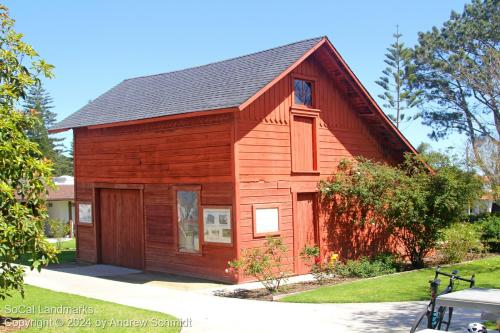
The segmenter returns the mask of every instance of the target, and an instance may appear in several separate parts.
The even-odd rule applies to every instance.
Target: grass
[[[488,331],[492,330],[496,330],[498,327],[496,323],[497,322],[491,321],[486,321],[481,323],[486,327]]]
[[[59,264],[64,263],[70,263],[75,262],[76,258],[76,239],[74,238],[69,240],[61,242],[61,246],[60,251],[57,255],[58,261]],[[29,260],[30,256],[27,254],[21,256],[17,263],[20,264],[29,266]],[[56,244],[53,245],[56,246]]]
[[[89,298],[49,290],[27,285],[25,289],[26,298],[22,299],[19,295],[0,302],[0,316],[9,317],[19,317],[31,320],[31,325],[24,332],[37,332],[42,330],[46,332],[95,332],[99,331],[114,332],[132,331],[137,332],[148,332],[160,330],[156,325],[160,323],[180,326],[175,317],[162,313],[144,310]],[[125,327],[125,320],[136,320],[144,325],[143,327]],[[162,327],[160,331],[169,332],[180,332],[180,327]],[[63,312],[58,309],[68,309],[65,314],[49,314],[47,310]],[[19,314],[11,313],[16,309],[24,312]],[[106,322],[107,326],[104,330],[102,326]],[[86,313],[82,310],[84,306],[86,309]],[[111,326],[114,322],[115,326]]]
[[[64,241],[61,242],[61,250],[76,250],[76,238],[74,238]]]
[[[304,292],[288,296],[281,299],[284,302],[307,303],[349,303],[372,302],[407,301],[429,300],[429,286],[428,281],[434,278],[434,269],[430,268],[421,270],[389,275],[384,276],[372,279],[366,279],[330,286],[321,287],[314,290]],[[496,256],[465,263],[453,265],[449,267],[443,267],[442,270],[449,272],[455,269],[459,270],[460,275],[464,277],[470,277],[474,272],[476,275],[476,286],[486,288],[500,288],[500,256]],[[462,282],[458,285],[458,289],[462,289],[468,287],[467,283]],[[446,286],[448,281],[441,277],[442,285]]]

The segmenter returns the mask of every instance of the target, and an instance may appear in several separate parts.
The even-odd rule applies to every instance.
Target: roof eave
[[[115,122],[92,125],[88,125],[78,126],[60,129],[49,129],[49,133],[53,134],[58,133],[77,128],[86,128],[91,129],[106,128],[122,126],[126,126],[156,122],[161,121],[172,120],[176,119],[197,117],[201,116],[214,115],[226,113],[232,113],[238,111],[238,107],[232,107],[217,109],[213,109],[202,111],[196,111],[180,114],[171,115],[148,118],[133,120]]]
[[[60,128],[56,129],[48,129],[48,133],[51,134],[53,134],[65,132],[72,129],[73,128]]]
[[[350,77],[355,85],[367,100],[369,105],[374,108],[377,113],[382,119],[386,125],[388,125],[393,132],[395,132],[398,137],[411,152],[418,155],[418,153],[411,143],[410,143],[382,110],[380,107],[367,90],[348,65],[330,41],[326,38],[326,44],[335,55]]]

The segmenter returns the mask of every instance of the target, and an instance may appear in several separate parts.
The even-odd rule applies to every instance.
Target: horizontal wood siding
[[[75,172],[78,183],[77,200],[87,200],[92,198],[92,185],[97,184],[142,184],[144,210],[145,270],[179,273],[221,280],[230,279],[225,273],[227,261],[234,258],[234,250],[232,246],[203,245],[201,255],[181,254],[177,252],[176,246],[174,213],[176,208],[174,185],[201,185],[201,205],[232,206],[233,202],[232,131],[233,117],[229,114],[168,121],[139,125],[94,129],[75,129]],[[78,249],[79,257],[94,262],[98,260],[96,252],[96,233],[94,228],[79,227]]]
[[[262,245],[264,240],[253,238],[252,204],[260,204],[279,203],[284,213],[280,217],[281,235],[289,249],[288,258],[291,270],[293,270],[293,221],[292,202],[293,192],[314,192],[320,179],[324,179],[333,173],[340,160],[360,156],[393,162],[384,151],[381,144],[371,133],[365,122],[359,117],[349,103],[349,99],[338,90],[334,82],[315,59],[313,55],[296,68],[291,74],[285,77],[240,113],[237,118],[237,148],[239,159],[238,174],[239,178],[240,210],[239,228],[241,247],[248,248]],[[295,174],[291,172],[292,168],[290,130],[290,110],[292,106],[291,90],[291,81],[293,74],[315,79],[316,99],[315,108],[320,110],[317,138],[318,152],[317,162],[319,174]],[[322,244],[328,243],[326,230],[321,230]]]
[[[94,222],[92,225],[77,225],[77,259],[81,261],[95,263],[97,260],[96,226]],[[93,184],[81,183],[77,181],[75,184],[75,191],[76,205],[75,209],[78,210],[78,203],[81,202],[92,203],[93,199]]]
[[[201,255],[177,253],[174,230],[174,212],[176,208],[175,195],[175,190],[171,185],[153,184],[146,184],[144,191],[144,200],[146,223],[146,233],[145,237],[146,249],[146,270],[178,273],[230,281],[230,277],[225,274],[228,261],[234,258],[234,251],[232,247],[220,246],[209,244],[202,245]],[[219,183],[217,184],[202,184],[201,195],[201,206],[219,205],[224,206],[232,206],[232,183]]]

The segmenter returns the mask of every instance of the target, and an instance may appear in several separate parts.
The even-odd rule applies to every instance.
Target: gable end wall
[[[265,240],[261,238],[255,238],[253,234],[253,205],[266,204],[280,204],[280,234],[288,249],[289,270],[294,272],[294,262],[301,250],[294,243],[294,230],[293,211],[296,194],[302,192],[316,192],[318,182],[332,174],[341,159],[359,156],[394,163],[364,122],[351,107],[347,98],[340,92],[335,83],[312,56],[299,65],[294,71],[278,82],[249,106],[238,114],[236,124],[236,133],[237,169],[239,197],[239,219],[238,230],[240,246],[246,248],[261,246]],[[318,126],[317,145],[319,174],[292,174],[290,111],[292,104],[292,79],[294,75],[315,78],[315,88],[316,108],[320,110]],[[328,234],[324,215],[319,208],[319,217],[320,240],[323,250],[336,252],[346,257],[354,257],[370,253],[377,244],[370,245],[372,241],[363,235],[368,234],[369,230],[350,230],[351,234],[336,234],[345,241],[332,239]],[[341,227],[337,233],[346,231]]]

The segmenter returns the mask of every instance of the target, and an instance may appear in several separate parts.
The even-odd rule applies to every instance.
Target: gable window
[[[200,249],[199,222],[199,191],[177,190],[177,197],[178,247],[179,252],[198,253]]]
[[[313,85],[312,81],[294,78],[294,103],[297,105],[303,105],[309,107],[313,107]]]

